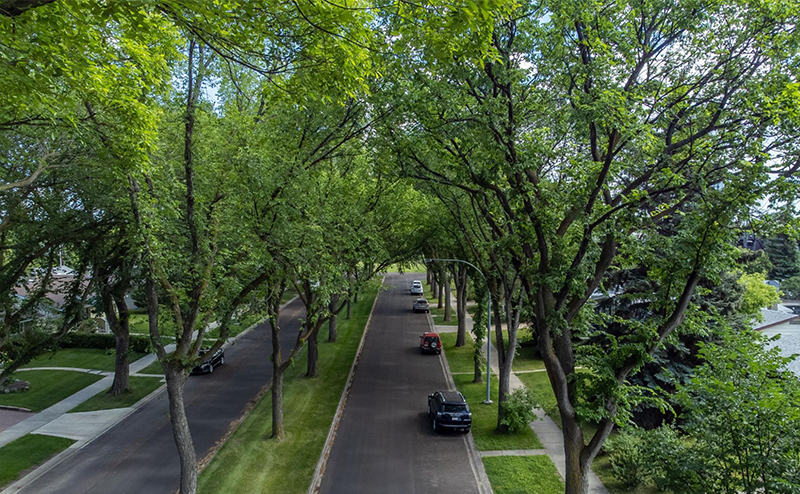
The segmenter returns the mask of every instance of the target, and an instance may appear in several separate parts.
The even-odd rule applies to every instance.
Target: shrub
[[[63,337],[60,341],[61,348],[82,348],[111,349],[115,349],[115,336],[111,334],[83,333],[76,332],[70,332]],[[147,353],[150,351],[150,340],[148,336],[131,335],[130,340],[130,351],[134,352]]]
[[[516,389],[508,398],[503,407],[503,417],[500,424],[507,426],[510,432],[515,433],[522,431],[530,425],[528,424],[536,418],[533,409],[538,405],[532,391],[526,388]]]
[[[644,443],[642,435],[639,429],[632,429],[611,437],[606,441],[604,448],[608,455],[613,477],[629,489],[635,488],[644,483],[648,476],[648,463],[644,451]]]

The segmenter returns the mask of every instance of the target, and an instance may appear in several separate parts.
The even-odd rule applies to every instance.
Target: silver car
[[[424,290],[422,284],[419,280],[414,280],[411,285],[410,292],[411,295],[415,295],[419,296],[424,295]]]

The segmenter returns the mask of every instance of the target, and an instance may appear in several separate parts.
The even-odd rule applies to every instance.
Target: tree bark
[[[566,423],[562,422],[563,427],[562,431],[565,442],[565,494],[588,494],[588,474],[590,462],[586,464],[582,459],[582,452],[584,448],[583,433],[576,421],[570,418]]]
[[[444,271],[443,292],[444,290],[444,314],[443,321],[447,322],[451,321],[452,315],[451,296],[449,274],[447,271]]]
[[[184,387],[188,373],[178,362],[167,362],[165,375],[169,400],[170,420],[176,445],[178,449],[181,468],[180,489],[180,494],[195,494],[197,487],[197,460],[189,425],[185,410],[184,399]]]
[[[313,329],[307,341],[308,345],[307,366],[307,370],[306,377],[317,377],[318,373],[318,332]]]
[[[437,277],[436,273],[432,271],[431,273],[430,280],[429,284],[433,298],[438,296],[438,288]],[[439,305],[439,308],[441,308],[441,305]]]
[[[328,342],[336,342],[338,339],[337,325],[338,321],[338,315],[334,312],[337,308],[339,296],[338,294],[333,294],[330,301],[329,308],[331,315],[329,322]]]
[[[467,269],[463,264],[459,264],[457,271],[456,282],[457,313],[458,325],[456,347],[460,347],[466,345],[466,307],[467,275]]]
[[[129,348],[130,336],[126,331],[115,334],[115,372],[113,382],[108,394],[112,396],[118,396],[122,394],[130,392],[129,376],[130,372],[129,357]]]
[[[271,391],[272,399],[272,438],[280,440],[285,439],[285,429],[282,410],[283,387],[284,373],[282,366],[273,359],[273,379]]]
[[[351,317],[351,300],[348,298],[346,306],[346,317],[345,317],[348,321]]]
[[[437,295],[438,299],[437,308],[441,309],[444,305],[443,306],[443,301],[445,278],[445,268],[442,264],[437,277],[437,291],[438,291]]]

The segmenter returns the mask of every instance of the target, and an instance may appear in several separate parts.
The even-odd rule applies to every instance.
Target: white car
[[[417,280],[413,280],[410,289],[410,294],[413,295],[424,295],[424,290],[421,281]]]

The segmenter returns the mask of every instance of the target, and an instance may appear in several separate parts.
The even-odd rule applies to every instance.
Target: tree
[[[800,420],[797,404],[800,399],[800,380],[785,366],[793,359],[781,357],[777,348],[765,349],[765,338],[750,331],[730,334],[718,343],[705,345],[700,354],[706,363],[699,367],[690,382],[681,388],[678,396],[685,412],[680,418],[680,431],[686,435],[683,441],[660,441],[661,433],[654,432],[647,448],[654,477],[660,487],[682,494],[719,493],[796,492],[800,485],[800,443],[797,432]]]
[[[752,317],[760,321],[764,320],[760,309],[771,307],[780,301],[778,290],[774,287],[765,283],[765,279],[764,274],[757,273],[755,274],[742,274],[738,282],[744,286],[744,292],[742,298],[740,309],[741,314]]]
[[[795,240],[791,240],[785,235],[781,234],[765,240],[765,248],[772,266],[769,275],[770,279],[781,281],[800,275],[800,250]]]
[[[628,377],[643,366],[679,329],[691,331],[705,320],[692,299],[702,280],[716,280],[732,261],[734,226],[762,196],[774,190],[784,198],[791,186],[787,179],[800,165],[790,143],[799,120],[772,102],[796,99],[792,81],[782,69],[786,53],[795,53],[798,41],[790,19],[798,12],[795,4],[770,12],[742,1],[688,6],[668,1],[650,4],[623,2],[599,5],[550,2],[525,6],[513,15],[496,17],[492,56],[476,61],[466,56],[443,73],[415,70],[406,85],[407,121],[396,133],[404,151],[397,159],[415,174],[471,194],[484,223],[498,237],[520,277],[526,298],[532,302],[536,335],[562,419],[566,458],[566,493],[586,493],[589,466],[615,424],[626,423],[633,406],[645,399],[640,388],[628,384]],[[615,294],[644,300],[654,315],[645,322],[595,314],[592,294],[603,291],[608,273],[634,265],[641,266],[655,291]],[[616,336],[605,329],[611,317],[627,328]],[[599,425],[591,437],[585,439],[585,423]],[[764,158],[772,154],[786,157],[774,163]],[[592,334],[594,344],[582,344]],[[591,372],[575,372],[578,365]]]

